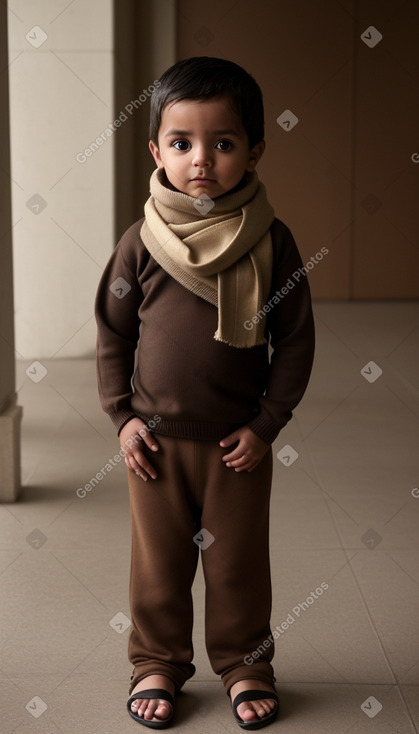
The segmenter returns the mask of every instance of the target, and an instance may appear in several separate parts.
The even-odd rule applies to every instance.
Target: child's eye
[[[184,140],[177,140],[172,143],[172,144],[177,150],[184,151],[188,150],[190,148],[190,144],[188,141]]]
[[[216,148],[217,148],[222,151],[230,151],[232,148],[232,144],[230,141],[226,140],[221,140],[216,144]]]

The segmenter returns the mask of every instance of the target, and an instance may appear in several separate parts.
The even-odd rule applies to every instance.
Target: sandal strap
[[[128,702],[128,706],[134,701],[138,699],[162,699],[166,701],[171,704],[172,708],[174,707],[174,699],[172,695],[168,691],[164,689],[147,689],[139,691],[131,696]]]
[[[274,700],[277,706],[279,705],[279,700],[278,696],[274,691],[258,690],[248,690],[237,694],[232,703],[233,710],[236,715],[237,713],[237,709],[240,704],[244,702],[260,700],[265,699],[269,699]]]

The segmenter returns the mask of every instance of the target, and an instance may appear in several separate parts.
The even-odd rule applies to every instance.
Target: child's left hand
[[[219,444],[222,448],[230,446],[234,443],[239,442],[235,449],[222,457],[222,461],[226,462],[226,466],[234,468],[236,472],[245,471],[250,472],[258,465],[270,446],[263,441],[250,429],[245,425],[221,440]]]

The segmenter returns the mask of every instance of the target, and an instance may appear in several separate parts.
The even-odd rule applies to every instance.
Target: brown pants
[[[196,539],[201,545],[202,561],[206,587],[205,622],[207,651],[214,672],[221,676],[227,693],[232,685],[242,679],[259,679],[272,687],[273,669],[270,663],[274,652],[274,644],[262,645],[270,635],[271,589],[269,554],[269,505],[272,475],[272,449],[268,451],[258,466],[251,472],[236,472],[220,459],[228,451],[216,442],[174,438],[158,435],[160,450],[155,453],[143,447],[159,476],[145,482],[132,471],[128,471],[131,513],[132,547],[130,586],[131,629],[128,656],[134,668],[130,692],[141,679],[153,673],[168,676],[179,690],[194,673],[192,637],[193,613],[191,589],[197,566],[199,546],[194,539],[201,529],[205,529]],[[248,665],[245,660],[259,647],[259,652]]]

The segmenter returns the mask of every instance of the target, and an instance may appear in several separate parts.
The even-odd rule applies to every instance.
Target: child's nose
[[[212,149],[206,146],[202,145],[201,146],[197,146],[194,152],[193,161],[193,165],[200,167],[210,165],[212,161]]]

